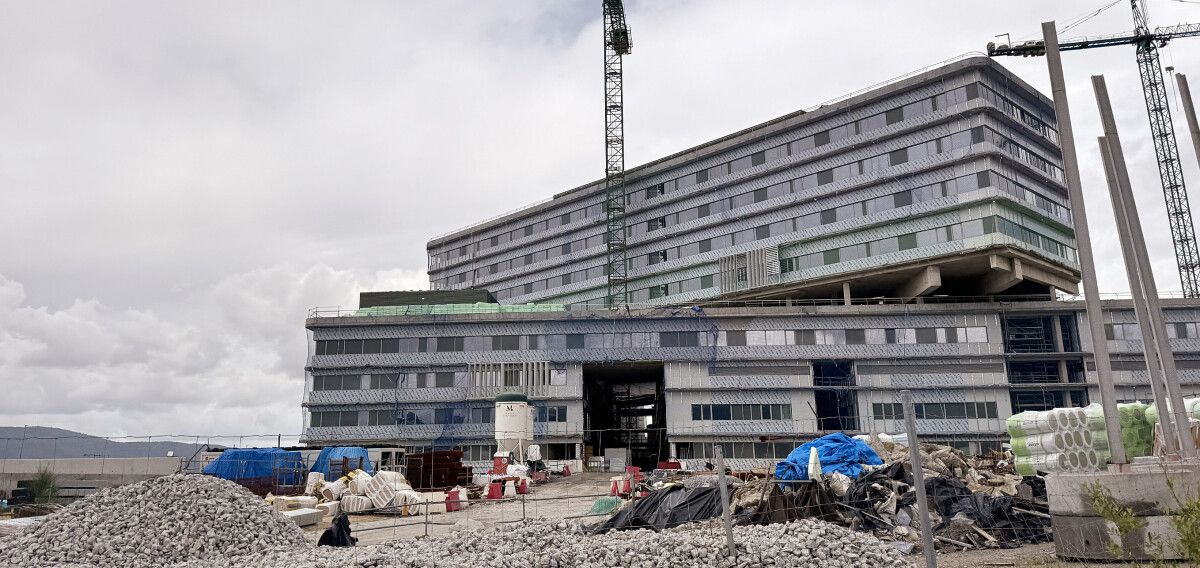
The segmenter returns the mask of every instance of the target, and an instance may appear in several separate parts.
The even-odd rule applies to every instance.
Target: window
[[[861,329],[847,329],[845,332],[845,344],[866,344],[865,330]]]
[[[372,374],[370,377],[370,389],[394,389],[398,387],[399,379],[399,374]]]
[[[712,420],[717,421],[740,420],[790,420],[792,416],[791,404],[693,404],[691,408],[692,420]]]
[[[566,349],[580,349],[584,348],[584,341],[585,337],[584,334],[568,334],[566,337]]]
[[[921,344],[927,344],[938,343],[937,332],[937,328],[917,328],[915,332],[916,334],[916,343]]]
[[[368,413],[368,425],[374,426],[383,425],[396,425],[396,419],[394,411],[390,410],[370,410]]]
[[[438,337],[436,340],[437,351],[440,352],[463,351],[464,347],[463,337]]]
[[[440,388],[454,387],[455,372],[437,372],[435,375],[435,382],[434,386]]]
[[[358,426],[358,411],[316,411],[311,413],[310,427],[333,427]]]
[[[695,347],[699,346],[699,340],[697,332],[659,332],[660,347]]]
[[[520,350],[520,336],[514,335],[506,335],[502,336],[492,336],[492,350]]]
[[[323,376],[313,376],[313,391],[329,391],[352,390],[359,390],[361,387],[361,380],[359,375],[323,375]]]
[[[537,407],[535,417],[536,422],[567,422],[567,406],[547,406],[545,407]]]
[[[747,345],[746,332],[744,331],[726,331],[726,346],[743,346]]]

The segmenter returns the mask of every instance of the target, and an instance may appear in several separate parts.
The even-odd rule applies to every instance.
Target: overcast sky
[[[313,305],[353,306],[360,290],[426,288],[424,243],[430,238],[599,178],[603,170],[600,2],[563,0],[486,2],[77,2],[0,0],[0,387],[0,425],[38,424],[105,435],[299,433],[306,345],[303,317]],[[627,163],[631,166],[971,51],[1008,31],[1014,40],[1040,37],[1040,21],[1057,19],[1060,28],[1108,1],[977,1],[841,2],[626,0],[635,49],[625,60]],[[1108,77],[1160,290],[1179,290],[1132,46],[1064,54],[1103,292],[1127,291],[1094,142],[1100,132],[1089,75]],[[1132,28],[1128,3],[1120,3],[1062,36],[1108,34]],[[1152,0],[1150,18],[1156,26],[1200,20],[1200,5],[1173,0]],[[1163,50],[1164,63],[1200,79],[1200,39],[1184,39]],[[1177,133],[1194,204],[1200,177],[1181,111],[1176,113]],[[1048,93],[1044,59],[1001,60],[1026,80]]]

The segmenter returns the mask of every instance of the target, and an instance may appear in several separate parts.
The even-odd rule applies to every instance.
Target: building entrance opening
[[[639,466],[644,471],[651,471],[668,452],[665,428],[664,368],[662,363],[623,363],[619,364],[587,365],[583,367],[583,397],[585,417],[585,459],[592,457],[605,457],[611,465],[623,469],[622,465]]]
[[[815,411],[818,429],[822,431],[858,431],[857,400],[852,360],[816,360],[812,362],[815,405]]]

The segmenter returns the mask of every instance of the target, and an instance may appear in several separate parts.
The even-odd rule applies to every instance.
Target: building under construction
[[[572,461],[600,455],[646,467],[668,459],[706,459],[718,443],[737,468],[757,466],[783,458],[799,441],[830,432],[902,431],[899,389],[913,390],[919,431],[929,439],[976,451],[1000,446],[1006,417],[1022,410],[1081,405],[1098,399],[1090,352],[1095,339],[1109,342],[1119,399],[1150,399],[1150,388],[1132,303],[1107,303],[1106,338],[1091,338],[1082,303],[1058,299],[1077,292],[1079,268],[1051,101],[992,60],[971,57],[809,110],[797,112],[623,172],[627,306],[612,310],[608,293],[605,180],[568,190],[546,202],[434,239],[428,245],[431,292],[363,294],[359,310],[315,313],[305,323],[312,336],[305,401],[305,441],[334,443],[396,441],[411,449],[462,447],[470,461],[489,460],[493,447],[493,399],[503,392],[524,392],[537,407],[535,431],[547,459]],[[1200,300],[1167,300],[1165,314],[1185,393],[1200,392]]]

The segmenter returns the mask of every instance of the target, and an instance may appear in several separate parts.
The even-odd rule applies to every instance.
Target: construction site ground
[[[525,517],[557,519],[586,515],[599,495],[608,494],[611,473],[585,472],[562,478],[556,477],[552,482],[534,487],[524,502]],[[1010,549],[977,550],[961,552],[941,552],[938,557],[939,568],[1015,567],[1084,568],[1093,564],[1061,561],[1055,557],[1053,542]],[[480,528],[522,519],[522,502],[515,500],[502,502],[484,502],[469,506],[464,510],[429,516],[428,535],[443,535],[469,527]],[[362,545],[377,544],[391,540],[422,537],[427,533],[423,516],[412,517],[350,514],[352,531]],[[306,528],[307,535],[315,542],[328,524],[327,520]],[[582,522],[603,517],[583,517],[575,520]],[[915,554],[912,558],[915,563],[922,563],[921,557]]]
[[[495,524],[522,520],[522,506],[527,518],[561,519],[586,514],[599,495],[607,495],[610,488],[610,478],[615,474],[599,472],[586,472],[564,477],[555,477],[551,482],[533,487],[523,503],[519,500],[496,502],[478,502],[462,510],[429,516],[428,535],[448,535],[455,524],[468,519],[487,528]],[[376,544],[399,538],[411,538],[426,535],[426,528],[423,516],[389,516],[373,515],[349,515],[354,536],[359,537],[359,545]],[[327,520],[306,528],[307,535],[315,542],[328,524]],[[589,518],[579,518],[578,522],[586,522]]]

